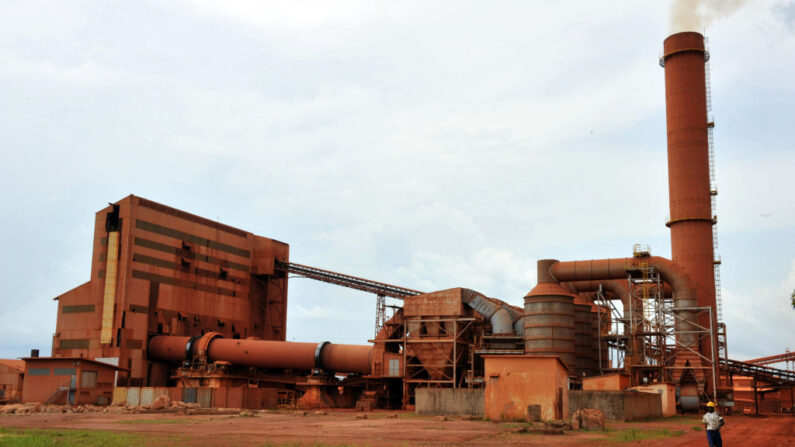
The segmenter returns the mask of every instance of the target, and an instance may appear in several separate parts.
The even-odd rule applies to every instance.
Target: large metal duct
[[[694,32],[684,32],[671,35],[664,42],[664,52],[661,62],[665,70],[670,220],[665,224],[670,227],[671,237],[672,260],[681,267],[691,278],[697,291],[697,306],[711,306],[714,310],[716,305],[715,296],[714,261],[712,227],[714,223],[711,207],[711,194],[718,193],[710,190],[708,135],[705,74],[705,62],[708,58],[702,34]]]
[[[492,327],[492,334],[497,335],[514,335],[513,320],[508,311],[502,306],[496,303],[479,293],[466,289],[462,295],[462,299],[468,306],[488,319]]]
[[[264,368],[308,370],[316,368],[331,372],[368,374],[370,370],[370,359],[373,347],[365,345],[338,345],[327,342],[319,343],[308,343],[245,339],[225,339],[214,333],[210,333],[200,337],[191,337],[158,335],[151,338],[148,348],[149,360],[165,362],[179,362],[191,359],[195,356],[206,355],[209,361],[227,361],[234,365],[259,367]]]
[[[559,262],[555,260],[538,260],[538,284],[528,294],[524,299],[525,305],[525,326],[524,330],[525,354],[534,355],[557,355],[569,369],[570,375],[576,375],[576,364],[574,330],[574,296],[563,288],[554,277],[550,275],[550,266]]]
[[[675,304],[674,308],[679,318],[676,325],[677,340],[685,346],[698,349],[698,339],[694,332],[693,317],[694,311],[687,309],[697,305],[696,288],[689,276],[677,265],[670,260],[655,256],[637,258],[622,258],[582,261],[557,262],[549,266],[549,274],[558,281],[589,281],[615,279],[622,279],[626,277],[628,269],[642,267],[641,263],[655,268],[659,273],[662,279],[670,285],[674,294]]]
[[[574,281],[561,283],[563,287],[572,290],[577,293],[579,297],[587,298],[592,304],[594,298],[593,293],[602,290],[609,298],[621,300],[624,315],[628,315],[629,303],[629,289],[626,280],[600,280],[598,281]],[[593,348],[592,353],[594,369],[606,369],[610,367],[608,342],[606,338],[599,335],[600,326],[597,313],[592,308],[589,317],[591,318],[592,334],[592,344]]]

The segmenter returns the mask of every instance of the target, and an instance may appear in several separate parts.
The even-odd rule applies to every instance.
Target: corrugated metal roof
[[[19,370],[20,372],[24,372],[25,368],[25,363],[23,360],[15,359],[0,359],[0,365],[2,365]]]

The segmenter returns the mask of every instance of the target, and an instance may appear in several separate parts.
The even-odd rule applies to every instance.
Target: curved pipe
[[[626,278],[628,269],[652,266],[659,272],[662,279],[669,284],[674,295],[675,308],[689,308],[697,306],[697,297],[695,284],[687,274],[677,265],[672,261],[658,256],[638,257],[582,261],[556,262],[549,267],[549,274],[559,281],[569,282],[576,281],[593,281]],[[692,347],[698,345],[697,339],[693,334],[693,311],[680,309],[679,314],[682,318],[681,322],[677,324],[678,338],[683,345]]]
[[[564,287],[567,287],[578,293],[585,292],[595,292],[600,290],[600,287],[606,291],[612,292],[618,300],[620,299],[625,310],[628,308],[629,289],[627,285],[624,281],[614,280],[585,280],[581,281],[570,281],[560,284]]]
[[[327,342],[319,343],[308,343],[244,339],[225,339],[214,333],[208,333],[197,341],[190,337],[158,335],[151,338],[148,348],[148,358],[154,361],[177,362],[189,360],[194,356],[204,353],[210,362],[225,361],[235,365],[268,368],[310,370],[316,368],[332,372],[369,374],[370,370],[370,359],[373,347],[364,345],[338,345]]]
[[[618,279],[626,279],[628,269],[650,266],[658,270],[663,280],[669,284],[677,300],[696,300],[696,288],[694,283],[684,270],[672,261],[658,256],[622,258],[598,260],[558,262],[550,267],[549,272],[556,280],[568,282],[572,281]]]
[[[467,305],[490,321],[493,335],[514,335],[513,325],[514,321],[509,313],[506,309],[490,300],[490,299],[479,293],[471,290],[465,290],[462,294],[462,299]]]

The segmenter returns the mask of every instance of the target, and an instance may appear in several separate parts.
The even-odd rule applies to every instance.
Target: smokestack
[[[39,356],[39,349],[31,349],[30,356],[32,358],[38,358]]]
[[[661,62],[665,70],[670,220],[666,223],[671,232],[672,260],[688,274],[696,285],[698,306],[712,306],[714,318],[716,308],[712,227],[714,223],[711,207],[708,136],[705,73],[705,63],[708,58],[702,34],[694,32],[684,32],[670,35],[664,42],[664,52]]]

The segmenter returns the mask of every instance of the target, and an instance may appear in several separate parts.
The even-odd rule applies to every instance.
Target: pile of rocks
[[[571,426],[573,430],[578,430],[582,429],[589,430],[604,430],[605,422],[604,414],[601,410],[595,409],[579,409],[573,413],[571,419]]]
[[[99,413],[107,410],[107,407],[91,405],[79,405],[75,406],[71,405],[49,405],[38,403],[21,403],[17,404],[9,404],[0,406],[0,414],[6,414],[27,415],[35,413]]]

